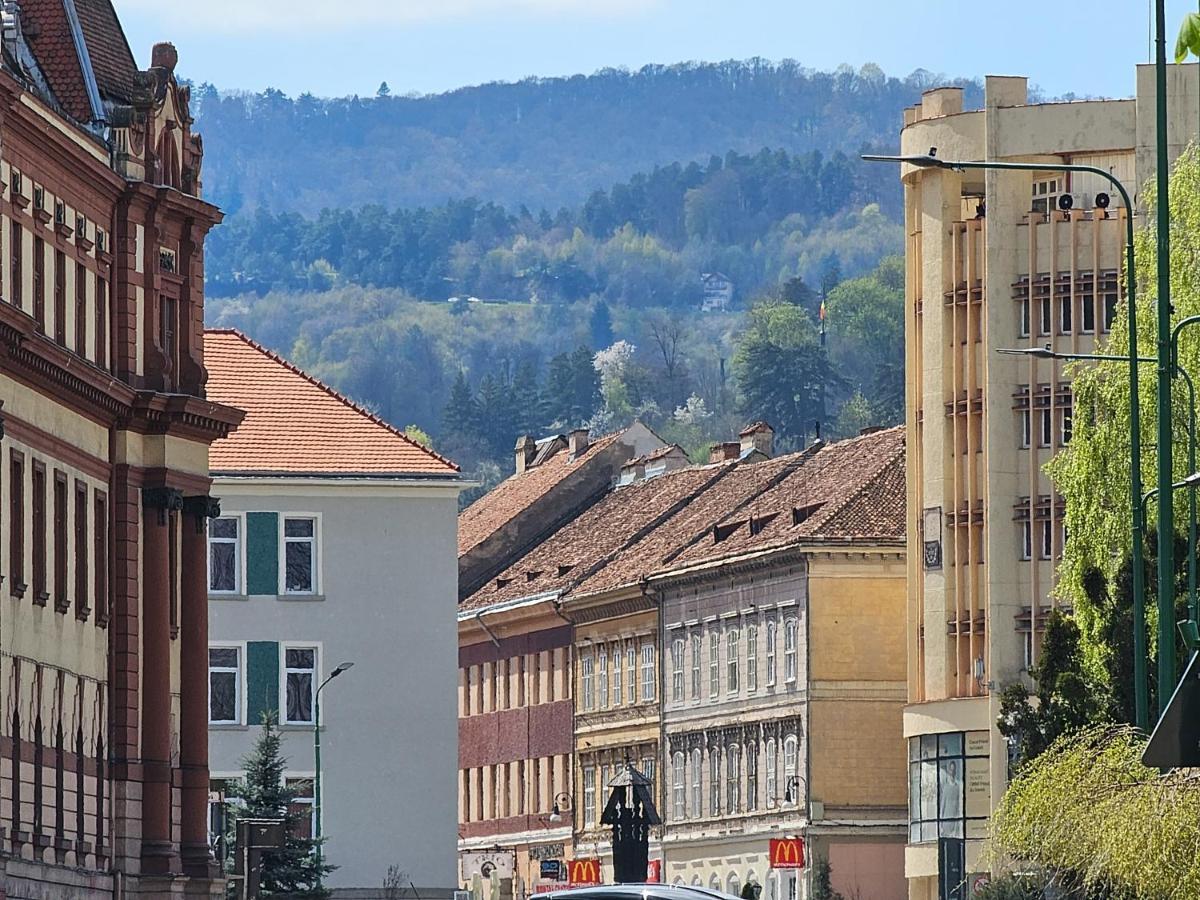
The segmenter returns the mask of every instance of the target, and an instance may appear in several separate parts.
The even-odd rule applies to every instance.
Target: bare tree
[[[672,409],[680,403],[684,395],[682,383],[686,375],[681,346],[686,336],[687,328],[677,313],[651,315],[647,324],[651,340],[661,362],[664,379],[668,387],[669,395],[668,399]]]
[[[411,884],[408,872],[401,869],[399,865],[394,864],[389,866],[383,882],[383,895],[386,900],[404,900],[408,895]]]

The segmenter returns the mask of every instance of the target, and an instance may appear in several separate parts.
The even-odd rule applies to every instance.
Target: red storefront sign
[[[770,839],[770,864],[772,868],[800,869],[805,867],[805,861],[804,842],[802,838]]]
[[[655,859],[648,861],[647,874],[646,883],[662,883],[662,860]]]
[[[597,858],[581,858],[568,861],[568,881],[570,886],[596,885],[601,884],[601,861]]]

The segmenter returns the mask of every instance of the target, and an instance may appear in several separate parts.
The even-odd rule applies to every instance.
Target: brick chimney
[[[589,445],[589,430],[586,428],[579,428],[571,431],[568,436],[570,459],[576,459],[583,455],[587,450]]]
[[[710,452],[710,463],[718,463],[735,460],[739,458],[741,451],[741,444],[737,442],[723,442],[714,444]]]
[[[518,438],[515,447],[515,470],[517,474],[521,474],[525,472],[536,456],[536,443],[533,438],[528,435],[523,435]]]
[[[740,449],[742,453],[751,450],[757,450],[769,458],[773,455],[773,441],[774,431],[767,423],[760,421],[752,424],[740,432]]]

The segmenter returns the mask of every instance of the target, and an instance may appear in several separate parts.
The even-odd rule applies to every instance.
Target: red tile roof
[[[902,544],[905,533],[905,479],[904,430],[899,427],[761,462],[738,461],[686,468],[616,489],[464,601],[462,608],[477,608],[550,591],[576,596],[603,592],[639,582],[643,578],[739,556],[809,543],[865,543]]]
[[[205,331],[205,363],[209,373],[207,398],[245,410],[247,415],[236,432],[212,445],[209,468],[215,473],[304,474],[390,476],[453,476],[458,466],[408,438],[404,434],[271,351],[232,329],[211,329]]]
[[[110,0],[74,0],[100,95],[126,102],[130,99],[133,88],[133,80],[137,67],[123,30]]]
[[[460,514],[458,522],[458,553],[461,557],[480,545],[486,539],[550,492],[569,475],[614,443],[623,433],[616,432],[591,441],[586,451],[574,459],[566,448],[560,450],[544,462],[522,473],[511,476],[471,504]]]

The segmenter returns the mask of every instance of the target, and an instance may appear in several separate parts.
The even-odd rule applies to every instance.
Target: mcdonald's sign
[[[805,861],[804,842],[802,838],[770,839],[770,864],[772,868],[800,869],[805,867]]]
[[[581,858],[568,861],[568,881],[570,886],[598,885],[602,883],[601,874],[601,861],[597,858]]]

